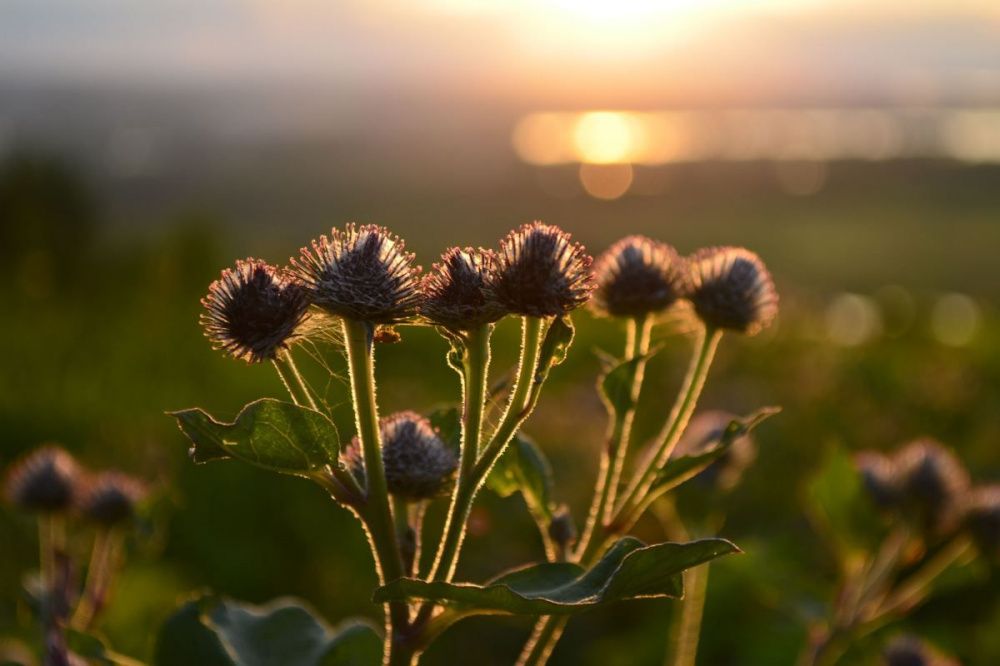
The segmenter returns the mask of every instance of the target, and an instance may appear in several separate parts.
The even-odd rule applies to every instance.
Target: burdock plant
[[[314,619],[295,645],[310,652],[305,664],[358,663],[411,664],[444,631],[464,617],[480,614],[513,614],[539,618],[520,663],[544,663],[569,617],[596,606],[639,597],[681,597],[685,570],[738,549],[719,538],[646,545],[628,533],[655,500],[719,460],[767,413],[726,421],[694,450],[676,452],[706,379],[718,341],[725,329],[752,335],[772,322],[778,299],[769,273],[756,255],[738,248],[714,248],[684,259],[668,245],[638,236],[621,240],[594,264],[585,249],[560,228],[534,221],[510,232],[495,250],[451,247],[422,277],[403,241],[381,226],[352,224],[313,241],[283,270],[252,259],[238,264],[210,287],[203,323],[207,334],[226,354],[252,362],[273,361],[291,402],[265,398],[246,405],[232,423],[216,420],[198,408],[174,412],[197,463],[230,458],[313,480],[358,518],[368,536],[380,583],[373,597],[386,608],[383,634],[359,624],[333,635]],[[579,530],[571,509],[552,502],[552,471],[540,447],[523,433],[552,369],[565,359],[575,334],[570,313],[590,301],[597,314],[626,324],[623,358],[608,358],[598,384],[610,417],[591,509]],[[460,377],[459,401],[425,416],[409,410],[381,417],[374,375],[375,343],[403,325],[433,325],[449,345],[445,361]],[[483,583],[454,581],[471,510],[480,491],[486,487],[504,495],[520,491],[538,528],[547,561],[526,565]],[[631,429],[657,327],[678,312],[686,313],[696,334],[692,362],[676,401],[643,453],[636,448]],[[169,623],[160,645],[187,640],[185,631],[208,632],[235,664],[256,658],[246,633],[277,627],[280,616],[305,612],[284,606],[254,611],[255,623],[238,629],[225,619],[248,611],[231,602],[210,598],[185,607],[178,621]],[[301,346],[314,358],[323,344],[345,351],[354,418],[352,438],[334,423],[334,414],[296,366],[293,356]],[[521,320],[519,359],[501,395],[489,391],[494,326],[506,316]],[[426,505],[440,498],[448,503],[441,534],[428,534],[422,519]]]

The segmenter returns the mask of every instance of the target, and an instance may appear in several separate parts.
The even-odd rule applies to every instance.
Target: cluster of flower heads
[[[591,306],[600,315],[619,317],[635,317],[658,313],[683,300],[689,301],[698,317],[709,326],[753,335],[769,325],[775,318],[778,308],[778,296],[771,274],[756,254],[743,248],[731,247],[714,247],[701,249],[688,257],[682,257],[669,245],[641,236],[631,236],[618,241],[596,261],[598,288]]]
[[[207,337],[226,354],[253,363],[274,359],[301,334],[311,305],[328,314],[384,327],[402,323],[426,322],[455,331],[470,330],[496,321],[509,314],[537,317],[558,317],[590,301],[596,314],[617,317],[638,317],[661,312],[684,298],[707,326],[753,334],[770,324],[777,312],[777,295],[772,278],[761,260],[747,249],[727,247],[707,248],[684,259],[669,245],[634,235],[617,242],[594,263],[583,247],[557,226],[534,222],[515,229],[502,239],[498,250],[450,247],[424,276],[400,238],[379,225],[349,225],[313,240],[284,270],[252,258],[238,262],[210,286],[201,320]]]
[[[973,487],[967,471],[959,459],[947,448],[935,441],[923,439],[910,443],[891,456],[869,451],[860,453],[855,459],[865,488],[873,502],[882,509],[911,522],[932,535],[943,536],[963,527],[968,529],[986,555],[1000,561],[1000,485]]]
[[[133,518],[137,505],[147,494],[146,486],[138,480],[117,471],[90,472],[81,467],[67,451],[55,445],[45,445],[27,454],[10,465],[6,472],[3,483],[4,497],[11,505],[27,511],[39,513],[67,513],[79,516],[96,524],[107,527],[124,524]]]
[[[444,443],[428,419],[412,411],[403,411],[380,419],[380,432],[382,443],[382,455],[388,492],[396,497],[409,501],[418,501],[430,499],[446,494],[452,483],[457,464],[457,454]],[[344,449],[341,455],[345,464],[363,485],[365,481],[365,472],[360,440],[356,436]]]

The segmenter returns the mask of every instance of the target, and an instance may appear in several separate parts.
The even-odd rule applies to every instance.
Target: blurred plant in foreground
[[[974,487],[963,464],[950,449],[930,439],[913,440],[890,456],[870,450],[857,454],[853,462],[837,451],[809,487],[813,513],[833,539],[840,572],[840,581],[827,618],[815,626],[800,660],[801,664],[836,664],[860,640],[907,616],[933,593],[936,581],[956,565],[973,561],[977,555],[993,566],[1000,562],[1000,485]],[[932,653],[916,639],[894,643],[886,652],[886,663],[951,663],[942,657],[905,661],[905,655]]]
[[[35,514],[38,522],[40,567],[39,576],[27,579],[26,586],[31,606],[41,627],[41,651],[43,663],[50,666],[78,663],[85,657],[123,664],[134,663],[130,659],[105,649],[99,640],[89,633],[95,629],[102,610],[107,606],[115,578],[123,563],[125,539],[133,528],[138,505],[147,495],[147,486],[138,480],[116,471],[91,472],[82,468],[70,454],[60,447],[48,445],[37,449],[11,464],[6,473],[3,486],[6,499],[15,508]],[[78,586],[78,568],[73,559],[74,547],[68,540],[84,537],[80,532],[67,530],[67,522],[79,522],[93,527],[93,543],[82,587]]]
[[[300,604],[286,600],[260,609],[209,596],[190,602],[163,628],[157,648],[158,664],[249,663],[269,654],[295,664],[411,664],[444,631],[464,617],[486,613],[540,617],[518,663],[544,664],[572,614],[627,599],[682,597],[684,571],[739,549],[732,543],[714,537],[646,545],[628,533],[655,500],[739,449],[733,446],[774,409],[765,409],[745,419],[729,418],[689,451],[678,451],[724,330],[752,335],[770,324],[777,312],[777,295],[769,273],[757,256],[739,247],[708,248],[683,259],[667,244],[632,236],[611,247],[591,270],[591,257],[560,228],[535,222],[509,232],[497,250],[450,248],[424,277],[400,239],[380,226],[352,224],[313,241],[284,269],[251,258],[237,263],[210,286],[202,321],[207,337],[224,353],[250,363],[272,363],[292,402],[262,398],[245,406],[233,423],[220,422],[199,408],[173,412],[197,463],[230,458],[314,481],[357,517],[367,534],[380,583],[373,598],[387,607],[383,637],[362,621],[331,631]],[[579,536],[570,509],[552,504],[552,471],[541,449],[520,431],[538,403],[550,371],[565,359],[575,334],[569,313],[591,300],[597,313],[624,322],[627,332],[622,359],[608,355],[597,385],[608,412],[607,436],[590,510]],[[445,361],[460,376],[461,401],[425,416],[409,411],[380,417],[373,364],[377,342],[398,342],[400,325],[433,325],[451,346]],[[474,501],[484,485],[503,495],[522,493],[545,547],[545,562],[523,566],[482,584],[453,582]],[[644,452],[636,451],[630,434],[647,362],[661,347],[652,343],[652,331],[675,306],[686,312],[696,344],[687,376],[672,407]],[[297,349],[327,370],[329,350],[346,352],[355,434],[352,440],[295,361]],[[507,315],[521,318],[520,357],[503,401],[488,390],[494,324]],[[436,540],[426,538],[423,519],[428,503],[440,498],[449,503],[444,525]]]

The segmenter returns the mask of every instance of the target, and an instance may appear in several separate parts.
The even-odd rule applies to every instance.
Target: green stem
[[[545,616],[536,624],[530,637],[517,661],[515,666],[542,666],[547,662],[568,622],[568,618],[563,616]]]
[[[683,573],[685,594],[680,601],[679,614],[674,622],[666,664],[674,666],[695,666],[705,601],[709,571],[709,564],[706,563],[689,569]]]
[[[697,346],[697,351],[694,355],[678,398],[667,422],[653,443],[653,452],[648,466],[635,476],[619,506],[618,511],[612,521],[615,532],[620,533],[628,530],[639,516],[633,513],[633,509],[641,504],[648,493],[659,471],[669,458],[686,427],[694,410],[703,388],[722,333],[719,329],[702,329]]]
[[[376,566],[381,584],[403,577],[404,573],[392,515],[381,453],[381,441],[375,387],[372,329],[370,324],[345,319],[343,325],[357,430],[362,447],[365,464],[367,484],[367,499],[360,511],[368,531],[376,562]],[[403,602],[390,602],[386,628],[384,663],[391,666],[409,664],[412,659],[412,652],[406,648],[403,640],[408,629],[409,615],[407,604]]]
[[[948,568],[956,562],[971,548],[972,544],[969,538],[965,536],[958,536],[932,557],[914,573],[903,581],[889,597],[879,606],[874,615],[874,619],[907,610],[922,600],[928,593],[932,582]]]
[[[277,357],[272,360],[272,364],[281,381],[292,401],[297,406],[301,406],[300,400],[286,376],[281,367],[281,362]]]
[[[105,581],[110,579],[110,573],[108,569],[112,564],[113,537],[110,529],[103,528],[98,531],[95,537],[83,592],[70,623],[73,628],[85,632],[90,626],[103,603],[104,592],[106,588]]]
[[[625,461],[627,456],[637,402],[643,382],[646,362],[642,360],[637,363],[630,390],[630,406],[615,415],[609,429],[606,447],[602,450],[600,468],[586,525],[577,546],[577,554],[581,556],[588,552],[589,546],[594,537],[603,542],[603,526],[610,518]],[[629,319],[625,361],[648,355],[653,319],[649,316]]]
[[[298,369],[290,349],[284,355],[285,360],[293,375],[297,382],[311,409],[315,411],[319,411],[318,407],[311,390]]]

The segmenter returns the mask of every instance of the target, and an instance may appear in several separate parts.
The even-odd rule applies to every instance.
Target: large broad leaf
[[[698,474],[725,454],[736,441],[750,432],[766,419],[781,411],[779,407],[765,407],[744,418],[732,420],[726,428],[720,432],[718,439],[703,446],[699,452],[671,458],[658,474],[650,492],[650,497],[658,496],[680,485]]]
[[[535,384],[541,384],[547,376],[551,368],[562,363],[565,359],[574,337],[575,331],[573,324],[569,316],[562,316],[554,319],[550,325],[541,344],[535,378]]]
[[[578,613],[596,606],[630,599],[680,597],[683,593],[682,571],[729,553],[740,552],[735,545],[723,539],[707,539],[685,543],[665,543],[649,546],[632,537],[626,537],[616,542],[593,567],[587,570],[572,563],[542,563],[508,573],[485,585],[431,582],[410,578],[398,579],[375,591],[375,602],[412,599],[426,599],[453,607],[463,615],[493,613],[527,615],[564,615]]]
[[[200,463],[216,460],[234,458],[268,469],[284,473],[305,475],[325,466],[338,464],[339,436],[334,423],[322,413],[286,402],[264,398],[246,405],[232,423],[219,422],[199,408],[172,412],[181,430],[193,442],[189,453],[195,462]]]
[[[158,640],[156,666],[180,666],[184,664],[209,664],[213,666],[276,666],[287,664],[306,666],[374,666],[382,662],[382,642],[374,628],[365,621],[350,621],[333,631],[302,604],[293,600],[279,600],[261,607],[211,597],[187,603],[165,626]]]
[[[521,433],[517,433],[510,445],[497,462],[487,479],[487,486],[502,497],[507,497],[519,491],[521,492],[532,513],[547,523],[552,517],[552,500],[553,478],[551,466],[543,452],[536,444]]]

